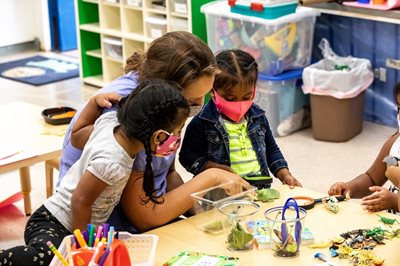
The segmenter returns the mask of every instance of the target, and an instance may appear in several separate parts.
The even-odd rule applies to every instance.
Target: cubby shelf
[[[130,57],[135,51],[142,51],[148,48],[149,44],[156,38],[169,31],[178,30],[182,30],[191,31],[192,23],[190,13],[192,0],[166,0],[165,9],[155,8],[151,0],[75,0],[78,31],[78,40],[81,59],[80,69],[83,82],[96,86],[102,87],[117,77],[123,74],[126,59]],[[116,55],[115,53],[122,53],[122,58]],[[132,5],[132,3],[140,3],[139,6]]]

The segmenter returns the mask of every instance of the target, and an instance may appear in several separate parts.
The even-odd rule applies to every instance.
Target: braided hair
[[[146,154],[146,164],[144,174],[143,187],[146,197],[143,201],[145,203],[151,201],[159,204],[163,202],[159,195],[159,188],[154,188],[154,177],[151,164],[152,160],[151,139],[154,132],[160,129],[171,132],[180,124],[185,121],[189,114],[189,107],[187,102],[180,92],[181,88],[177,83],[169,82],[159,79],[149,79],[139,84],[132,93],[120,101],[117,116],[123,131],[130,139],[135,138],[143,143]]]
[[[253,86],[256,84],[258,76],[258,65],[254,58],[248,53],[239,49],[234,49],[232,50],[227,50],[223,51],[216,55],[216,61],[221,73],[216,75],[214,83],[214,88],[218,90],[221,89],[225,91],[229,91],[233,89],[236,85],[245,86]]]

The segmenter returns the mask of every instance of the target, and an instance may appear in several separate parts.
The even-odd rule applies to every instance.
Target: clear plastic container
[[[245,200],[228,200],[218,205],[217,210],[227,217],[230,225],[230,230],[228,231],[226,240],[227,248],[232,251],[245,251],[253,249],[253,234],[247,230],[247,222],[249,222],[254,214],[257,213],[260,207],[257,203]]]
[[[277,75],[285,70],[305,67],[310,64],[311,58],[313,40],[314,28],[316,17],[320,13],[314,9],[305,7],[297,7],[296,13],[281,17],[277,19],[269,20],[252,16],[248,16],[230,12],[230,7],[226,1],[210,3],[202,6],[201,11],[205,13],[206,19],[208,46],[215,52],[235,48],[241,49],[252,54],[258,63],[260,72],[269,75]]]
[[[122,60],[122,40],[118,38],[108,37],[104,37],[103,40],[104,48],[106,56],[119,60]]]
[[[148,35],[150,37],[154,39],[158,38],[165,34],[167,31],[167,20],[162,16],[154,16],[150,17],[145,17],[144,20],[145,22]]]
[[[188,31],[188,21],[187,19],[175,18],[171,18],[170,21],[170,30],[173,31]]]
[[[256,188],[252,187],[248,189],[244,188],[241,184],[232,182],[223,184],[201,191],[191,194],[191,195],[194,200],[194,210],[196,215],[190,218],[200,230],[214,234],[222,233],[226,229],[230,227],[230,225],[228,217],[217,210],[218,205],[228,200],[241,199],[251,199]]]
[[[305,218],[308,212],[305,209],[298,207],[297,202],[292,198],[288,198],[284,206],[275,207],[268,209],[265,213],[265,217],[267,221],[270,238],[272,241],[272,248],[276,257],[294,257],[299,255]]]
[[[119,232],[119,239],[124,242],[127,247],[132,266],[150,266],[154,265],[155,254],[158,241],[158,236],[150,234],[131,234],[127,232]],[[70,238],[71,244],[75,244],[73,235],[68,235],[70,236],[66,236],[61,244],[58,248],[59,253],[65,257],[66,257],[67,253],[65,243],[65,238]],[[63,266],[62,262],[55,256],[51,262],[49,266]]]

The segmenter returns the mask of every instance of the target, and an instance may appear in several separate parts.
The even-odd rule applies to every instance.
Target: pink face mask
[[[223,114],[236,123],[240,121],[250,108],[253,102],[254,97],[254,95],[252,100],[244,101],[227,101],[219,95],[216,91],[217,90],[213,90],[214,94],[213,100],[216,106],[217,110]]]
[[[172,134],[165,131],[163,132],[169,136],[162,144],[158,144],[154,153],[157,156],[163,157],[168,156],[176,152],[180,145],[181,138],[179,135],[178,137]]]

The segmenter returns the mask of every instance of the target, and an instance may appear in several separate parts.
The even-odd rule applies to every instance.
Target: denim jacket
[[[194,117],[187,127],[179,157],[180,162],[185,169],[195,175],[202,171],[206,162],[211,161],[220,164],[230,166],[230,156],[228,135],[224,127],[222,119],[214,103],[211,99],[196,117]],[[256,105],[254,103],[244,117],[248,120],[247,132],[259,163],[262,175],[269,176],[268,168],[275,175],[278,170],[282,168],[288,168],[288,165],[275,141],[270,128],[264,111]]]

